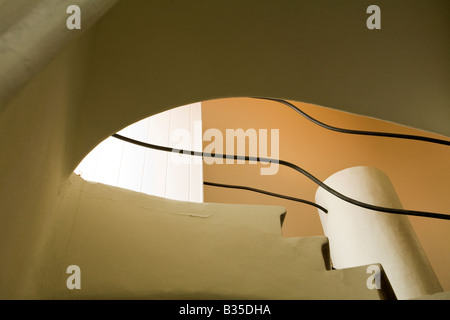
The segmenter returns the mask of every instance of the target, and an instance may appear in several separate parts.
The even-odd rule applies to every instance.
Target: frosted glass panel
[[[114,138],[110,136],[88,154],[74,171],[86,180],[97,182],[171,199],[198,202],[203,202],[203,180],[202,161],[200,157],[178,154],[171,154],[138,146]],[[192,149],[201,152],[202,144],[201,103],[195,103],[170,110],[139,121],[117,132],[121,135],[144,142],[181,149]]]
[[[146,163],[143,174],[142,192],[162,197],[166,197],[166,187],[167,169],[168,153],[162,151],[147,149],[145,161]],[[167,111],[153,116],[149,118],[149,130],[147,140],[149,143],[166,146],[169,146],[169,137],[170,133],[169,129],[170,123],[170,111]]]
[[[182,197],[181,200],[189,201],[190,171],[190,156],[181,154],[170,153],[168,156],[166,195],[167,198],[175,199],[178,195]],[[185,108],[183,109],[171,111],[170,120],[170,133],[169,146],[174,148],[183,149],[190,149],[190,134],[189,130],[190,114],[190,108]]]
[[[188,158],[190,163],[189,168],[190,172],[189,201],[196,202],[198,198],[203,200],[203,181],[202,158],[200,157],[192,156]],[[190,112],[190,128],[189,130],[191,134],[190,137],[191,139],[190,148],[195,151],[202,151],[202,134],[201,111],[201,103],[196,103],[198,104],[191,105]]]

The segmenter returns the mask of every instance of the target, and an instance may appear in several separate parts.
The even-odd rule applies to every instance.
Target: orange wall
[[[202,103],[202,113],[203,129],[216,128],[222,131],[225,140],[225,129],[279,129],[280,141],[279,150],[281,159],[292,162],[304,168],[323,181],[332,174],[347,167],[364,165],[376,167],[387,173],[395,187],[405,209],[450,213],[450,148],[429,143],[388,138],[351,135],[329,131],[310,122],[289,108],[276,102],[247,98],[231,98],[207,101]],[[204,180],[208,181],[249,186],[313,201],[317,186],[305,177],[291,169],[280,166],[277,174],[270,176],[260,176],[260,164],[218,164],[210,165],[204,164]],[[286,207],[287,213],[283,228],[283,235],[287,237],[322,235],[323,232],[316,208],[302,204],[242,190],[234,190],[205,186],[204,191],[204,202],[277,205]],[[444,289],[450,291],[450,221],[419,217],[409,217],[413,226]],[[391,123],[305,103],[294,102],[295,105],[322,122],[338,127],[353,129],[380,131],[431,136],[446,139],[444,137]],[[203,141],[204,147],[211,142]]]

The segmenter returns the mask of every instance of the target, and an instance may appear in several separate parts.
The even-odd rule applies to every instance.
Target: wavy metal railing
[[[408,215],[450,220],[450,214],[392,208],[377,206],[356,200],[341,193],[327,185],[306,170],[294,164],[284,160],[261,157],[256,157],[233,155],[208,153],[183,149],[179,149],[156,145],[147,143],[122,136],[116,133],[112,137],[143,147],[162,151],[195,156],[205,157],[251,161],[266,163],[276,163],[290,168],[302,174],[319,186],[342,200],[357,206],[376,211],[394,214]],[[310,116],[291,103],[287,101],[280,99],[260,97],[253,97],[256,99],[262,99],[274,101],[280,103],[289,107],[314,123],[324,128],[342,133],[362,135],[396,138],[421,141],[445,145],[450,145],[450,141],[414,135],[409,135],[383,132],[365,131],[339,128],[328,125]],[[329,211],[322,206],[313,202],[307,200],[275,193],[263,190],[245,186],[222,184],[205,181],[204,185],[227,188],[247,190],[264,194],[271,196],[299,202],[316,207],[326,213]]]
[[[310,121],[326,129],[341,133],[373,136],[394,138],[412,140],[422,141],[432,143],[445,145],[450,146],[450,141],[434,138],[422,136],[405,134],[391,133],[385,132],[365,131],[349,129],[340,128],[329,125],[322,122],[312,117],[291,103],[285,100],[281,99],[261,97],[252,97],[256,99],[261,99],[274,101],[282,104],[287,106],[303,116]]]

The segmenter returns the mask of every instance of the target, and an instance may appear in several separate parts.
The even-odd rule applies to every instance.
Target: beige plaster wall
[[[312,237],[285,238],[281,235],[280,216],[286,210],[282,207],[269,206],[191,203],[170,200],[105,185],[86,182],[73,173],[60,195],[50,229],[52,233],[42,251],[42,258],[38,273],[35,296],[47,299],[278,299],[381,299],[391,292],[388,284],[380,290],[369,290],[366,286],[368,275],[365,266],[340,270],[328,270],[328,241],[324,236]],[[81,289],[69,290],[66,286],[67,275],[66,270],[69,265],[78,265],[81,270]]]
[[[119,2],[98,23],[98,31],[86,98],[78,110],[78,135],[73,144],[73,166],[99,142],[122,127],[160,111],[189,103],[224,97],[255,96],[270,96],[306,102],[374,117],[442,134],[448,135],[450,70],[449,65],[450,47],[446,31],[449,23],[445,13],[449,4],[444,1],[418,1],[411,5],[409,1],[380,1],[383,18],[381,30],[373,31],[366,28],[366,9],[372,2],[364,0],[328,1],[261,1],[257,0],[216,2],[204,1],[154,1],[129,0]],[[104,108],[108,109],[109,116],[105,115]]]
[[[78,101],[83,84],[89,38],[87,37],[74,42],[68,50],[59,56],[42,72],[22,89],[0,113],[0,146],[1,150],[0,167],[0,220],[0,298],[9,298],[27,294],[30,278],[40,275],[30,274],[39,256],[40,246],[49,232],[48,225],[60,188],[60,184],[68,177],[67,154],[70,147],[66,143],[69,119]]]

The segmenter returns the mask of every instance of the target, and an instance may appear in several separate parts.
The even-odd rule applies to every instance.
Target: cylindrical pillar
[[[382,265],[398,299],[408,299],[443,291],[441,286],[415,233],[406,215],[391,214],[371,210],[360,207],[342,200],[320,187],[316,193],[316,202],[328,209],[328,214],[319,211],[324,233],[329,239],[331,257],[334,268],[339,269],[378,263]],[[387,175],[375,168],[361,166],[345,169],[334,174],[327,179],[324,183],[343,194],[354,199],[374,205],[393,208],[402,208],[400,201],[390,180]]]

